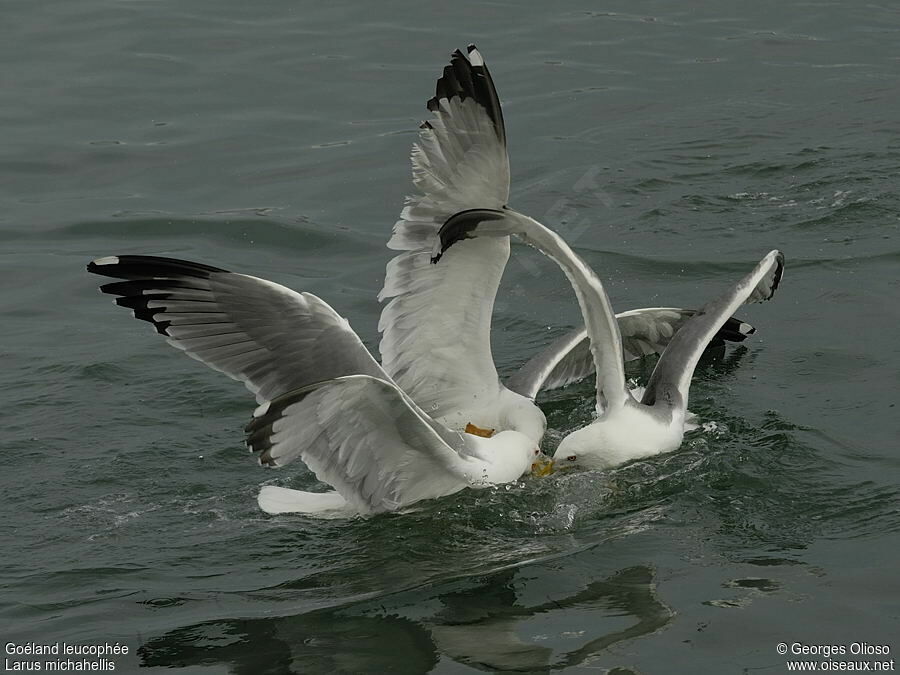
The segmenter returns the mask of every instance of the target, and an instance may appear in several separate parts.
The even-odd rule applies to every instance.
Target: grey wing
[[[544,350],[531,359],[507,381],[506,386],[517,393],[533,398],[542,390],[550,390],[563,387],[594,374],[595,370],[589,342],[585,329],[581,327],[557,339]],[[622,337],[623,359],[627,362],[651,354],[661,354],[677,331],[695,314],[697,310],[674,308],[643,308],[620,313],[616,317]],[[721,345],[726,341],[741,341],[754,332],[754,327],[736,318],[729,318],[714,336],[709,346]]]
[[[381,359],[385,370],[418,403],[438,417],[495,399],[501,392],[491,351],[490,332],[494,300],[509,254],[509,237],[468,241],[439,265],[431,264],[431,252],[443,222],[457,212],[473,208],[502,208],[509,198],[509,170],[504,123],[497,93],[486,65],[474,45],[464,54],[457,50],[438,81],[434,97],[427,104],[433,116],[420,127],[419,138],[412,151],[413,181],[418,193],[408,198],[387,247],[399,251],[387,266],[385,282],[378,299],[386,302],[379,322]]]
[[[784,266],[784,255],[774,249],[762,259],[751,272],[720,296],[705,305],[677,332],[655,367],[642,400],[643,404],[652,405],[663,398],[670,399],[677,394],[683,405],[687,406],[689,389],[694,370],[705,347],[739,306],[745,303],[760,302],[771,299],[782,278]]]
[[[662,354],[678,331],[696,314],[698,310],[667,307],[662,308],[642,308],[616,314],[623,340],[623,357],[625,362],[653,354]],[[741,342],[756,331],[752,325],[734,317],[729,317],[718,329],[704,348],[720,346],[727,342]]]
[[[393,511],[423,499],[446,495],[465,487],[468,464],[475,462],[467,457],[467,443],[463,435],[435,425],[393,382],[358,374],[320,382],[288,393],[260,406],[247,426],[247,444],[251,451],[259,453],[260,464],[280,467],[298,458],[302,459],[320,480],[331,485],[352,505],[363,513]]]
[[[273,282],[197,263],[160,257],[127,255],[101,258],[89,263],[88,272],[124,280],[100,286],[103,292],[117,296],[116,304],[132,309],[135,317],[151,323],[175,347],[212,368],[244,383],[260,403],[316,381],[352,374],[363,374],[388,378],[346,321],[322,300],[308,293],[298,293]]]
[[[593,357],[590,351],[590,342],[587,337],[586,330],[582,328],[571,332],[556,339],[546,348],[530,359],[506,381],[505,385],[509,389],[524,396],[534,399],[541,390],[548,390],[562,387],[591,375],[595,372]]]

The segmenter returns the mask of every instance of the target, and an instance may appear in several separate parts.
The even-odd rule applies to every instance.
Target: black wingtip
[[[129,279],[178,276],[208,278],[212,273],[227,273],[227,270],[191,261],[157,256],[131,255],[108,256],[95,259],[88,264],[86,270],[91,273],[115,278]]]
[[[726,342],[742,342],[756,331],[755,327],[748,323],[733,317],[728,319],[718,331],[711,344],[720,344]]]
[[[439,230],[439,239],[440,249],[434,252],[431,258],[431,263],[435,264],[439,262],[445,252],[453,245],[461,240],[475,238],[477,228],[482,222],[494,220],[501,220],[506,217],[502,211],[491,209],[468,209],[454,214],[447,219]]]
[[[166,300],[185,294],[209,293],[208,279],[214,274],[228,274],[227,270],[195,262],[154,256],[124,255],[98,258],[87,264],[86,268],[89,273],[121,280],[101,285],[99,291],[116,296],[115,304],[132,310],[134,318],[151,323],[159,334],[170,337],[168,330],[172,324],[170,320],[157,318],[167,311]],[[193,298],[196,303],[205,300]]]
[[[779,251],[776,257],[777,266],[775,271],[771,291],[767,299],[768,300],[772,298],[780,283],[783,275],[785,264],[784,254]]]
[[[275,433],[274,426],[284,415],[286,408],[302,401],[310,394],[328,382],[323,381],[290,391],[277,397],[262,408],[258,408],[250,422],[246,425],[244,430],[247,435],[245,443],[249,451],[257,454],[260,465],[273,467],[278,466],[277,459],[271,456],[271,451],[274,446],[273,437]]]
[[[435,96],[427,101],[428,111],[435,112],[440,110],[440,99],[450,100],[457,98],[461,101],[471,98],[482,107],[491,120],[501,143],[506,144],[505,125],[497,92],[486,64],[474,44],[468,44],[466,55],[458,49],[452,53],[450,64],[443,69],[442,76],[436,81]]]
[[[118,264],[119,260],[119,256],[109,256],[101,258],[97,258],[89,262],[86,267],[86,271],[90,273],[106,276],[110,276],[103,271],[108,267],[110,268]]]

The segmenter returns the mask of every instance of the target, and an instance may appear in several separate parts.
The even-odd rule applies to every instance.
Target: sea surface
[[[129,652],[108,657],[119,671],[217,674],[554,672],[634,674],[787,672],[776,645],[842,645],[846,660],[884,660],[900,653],[900,457],[898,421],[900,290],[900,5],[887,2],[479,2],[156,0],[5,0],[0,8],[0,496],[0,636],[4,645],[116,644]],[[689,405],[703,424],[676,452],[603,472],[571,472],[428,502],[412,513],[342,521],[264,515],[254,499],[263,483],[313,489],[318,482],[302,464],[264,471],[245,450],[242,430],[256,404],[241,385],[185,357],[102,295],[84,265],[95,256],[126,253],[180,257],[255,275],[321,296],[344,315],[375,354],[387,239],[411,185],[408,155],[427,101],[451,51],[471,41],[484,53],[503,101],[512,163],[511,205],[558,230],[602,277],[617,310],[658,305],[697,307],[736,280],[773,247],[785,251],[787,270],[776,298],[738,313],[758,329],[750,340],[704,359],[695,376]],[[494,314],[493,351],[502,376],[581,320],[572,291],[555,265],[525,246],[515,245]],[[539,397],[550,423],[545,450],[591,418],[591,381]],[[888,656],[851,656],[854,643],[889,647]],[[646,381],[653,363],[628,368],[636,382]],[[5,668],[32,660],[4,649]]]

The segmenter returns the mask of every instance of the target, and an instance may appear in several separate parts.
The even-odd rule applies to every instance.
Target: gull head
[[[603,469],[615,464],[615,462],[610,462],[604,451],[602,435],[596,422],[573,432],[563,438],[552,458],[555,471],[577,467],[591,469]]]
[[[504,430],[488,438],[471,437],[481,446],[484,456],[489,457],[487,470],[484,478],[487,483],[501,484],[514,481],[530,470],[532,464],[540,455],[540,450],[532,439],[520,432],[511,430]]]

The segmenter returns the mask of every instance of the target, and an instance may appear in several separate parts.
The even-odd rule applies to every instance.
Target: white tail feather
[[[302,513],[324,518],[334,518],[351,516],[354,511],[348,509],[347,501],[337,492],[314,493],[267,485],[262,487],[258,496],[258,505],[264,511],[271,514],[290,513]]]

